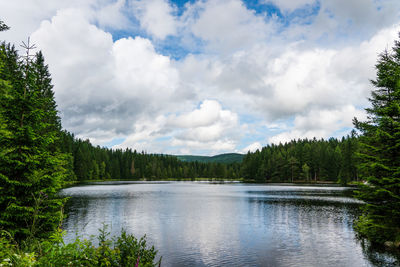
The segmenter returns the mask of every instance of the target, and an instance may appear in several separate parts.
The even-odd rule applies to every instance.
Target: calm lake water
[[[67,208],[68,216],[63,226],[67,232],[66,241],[73,239],[77,236],[86,237],[97,234],[103,223],[109,224],[111,235],[118,235],[122,227],[139,238],[146,234],[148,243],[154,245],[159,252],[158,256],[163,256],[162,266],[351,266],[398,266],[398,262],[390,256],[371,250],[363,249],[361,242],[356,239],[353,227],[353,221],[359,214],[359,201],[346,196],[346,188],[340,187],[292,186],[235,184],[216,184],[188,182],[154,183],[105,182],[67,188],[61,193],[70,197]]]

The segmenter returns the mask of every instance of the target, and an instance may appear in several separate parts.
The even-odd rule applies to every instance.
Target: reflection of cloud
[[[131,184],[83,186],[64,189],[63,193],[72,197],[70,202],[71,208],[70,216],[66,220],[67,239],[74,237],[76,229],[86,237],[90,234],[97,234],[97,230],[104,223],[111,225],[111,235],[118,235],[121,228],[125,228],[128,232],[140,237],[146,234],[150,245],[154,245],[159,251],[158,256],[163,256],[163,266],[193,265],[244,266],[296,266],[299,262],[308,266],[346,266],[350,263],[356,266],[369,266],[362,255],[361,248],[355,241],[352,224],[358,209],[357,203],[352,203],[353,199],[336,196],[343,188],[333,188],[288,186],[220,185],[184,183],[147,184],[140,183]]]

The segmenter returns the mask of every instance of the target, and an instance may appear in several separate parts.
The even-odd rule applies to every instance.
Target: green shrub
[[[36,264],[35,253],[33,252],[26,252],[20,249],[11,236],[8,232],[2,231],[0,233],[0,266],[22,266],[26,267],[29,266],[33,266]]]
[[[161,262],[161,257],[157,263],[155,259],[157,252],[153,247],[147,249],[146,236],[138,239],[122,230],[121,235],[115,238],[109,239],[106,225],[100,230],[97,238],[98,246],[95,246],[92,240],[76,238],[74,242],[66,244],[63,239],[65,233],[59,230],[51,235],[49,239],[45,240],[26,240],[19,245],[13,243],[13,240],[5,235],[0,236],[0,266],[47,266],[51,267],[66,266],[83,266],[87,267],[96,266],[159,266]]]

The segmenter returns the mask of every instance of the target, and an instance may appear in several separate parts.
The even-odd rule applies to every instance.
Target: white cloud
[[[185,154],[189,151],[195,154],[204,154],[205,150],[207,154],[212,155],[234,151],[238,143],[228,138],[222,140],[218,140],[214,142],[206,142],[195,140],[184,141],[179,139],[174,139],[171,144],[172,145],[178,147],[182,147],[183,154]]]
[[[81,0],[59,1],[35,0],[37,1],[17,0],[6,1],[0,1],[0,17],[5,23],[11,27],[9,31],[2,33],[2,37],[6,40],[18,44],[27,39],[40,25],[43,20],[50,19],[58,12],[56,11],[66,8],[73,8],[71,7],[79,8],[80,11],[89,15],[91,12],[89,7],[96,4],[97,0]],[[104,1],[108,3],[108,0]]]
[[[220,103],[214,100],[205,100],[200,106],[200,108],[185,114],[178,116],[170,116],[168,125],[182,128],[174,137],[173,144],[177,146],[181,146],[193,148],[211,149],[215,151],[228,151],[234,149],[240,134],[238,131],[240,127],[237,114],[234,113],[221,107]]]
[[[197,2],[193,5],[188,7],[187,11],[183,16],[191,18],[186,20],[187,26],[191,28],[191,33],[205,41],[209,50],[224,54],[225,53],[237,50],[241,50],[253,45],[254,41],[265,40],[274,30],[274,20],[269,23],[265,22],[264,17],[256,16],[254,11],[247,9],[245,5],[239,0],[219,0],[217,1]]]
[[[374,78],[374,66],[378,53],[395,39],[397,31],[396,27],[390,27],[379,32],[372,38],[359,44],[350,46],[340,50],[332,49],[304,49],[301,43],[288,44],[279,54],[272,53],[268,47],[260,44],[243,52],[231,54],[231,57],[215,58],[211,62],[201,57],[188,57],[182,67],[183,72],[181,72],[184,79],[188,79],[186,83],[193,82],[193,87],[200,87],[209,89],[202,94],[214,94],[217,99],[224,99],[224,104],[228,106],[235,106],[235,110],[261,113],[271,121],[282,119],[306,112],[312,109],[340,108],[346,105],[351,104],[358,106],[366,106],[370,88],[369,79]]]
[[[163,39],[170,35],[176,34],[178,24],[173,14],[174,13],[174,9],[167,1],[163,0],[142,0],[140,1],[132,1],[134,14],[139,18],[142,29],[143,28],[150,34],[155,37],[159,39]]]
[[[340,109],[328,110],[330,109],[311,110],[305,114],[295,116],[294,124],[291,130],[283,132],[269,138],[269,143],[280,143],[288,142],[294,139],[305,138],[313,139],[314,137],[319,138],[328,138],[333,136],[333,133],[339,129],[347,129],[352,127],[352,119],[356,117],[362,120],[366,118],[366,115],[363,110],[358,110],[352,105],[342,106]],[[335,136],[340,138],[340,134],[349,134],[349,132],[341,132]]]
[[[214,55],[207,57],[203,55],[187,57],[179,67],[182,78],[193,88],[203,88],[196,93],[203,97],[212,94],[216,99],[220,99],[224,105],[233,109],[240,114],[262,114],[269,124],[286,119],[295,118],[295,125],[284,132],[269,139],[270,143],[306,137],[328,137],[333,135],[348,134],[339,130],[345,128],[352,127],[351,119],[355,116],[361,116],[360,109],[354,107],[364,107],[368,105],[367,99],[372,88],[368,80],[374,78],[374,67],[378,53],[386,47],[391,45],[397,34],[397,26],[392,26],[381,30],[368,40],[339,49],[317,48],[306,48],[303,42],[295,42],[278,51],[260,43],[255,43],[253,48],[233,53],[228,56],[218,57]]]
[[[291,13],[299,8],[309,8],[316,2],[311,0],[281,1],[270,0],[282,9],[285,23],[275,16],[267,17],[248,8],[239,0],[198,1],[186,3],[181,16],[173,2],[164,0],[106,0],[38,1],[16,0],[0,2],[0,18],[13,28],[2,34],[2,38],[18,42],[33,33],[32,39],[43,51],[53,77],[56,100],[61,111],[63,126],[81,137],[89,138],[96,144],[104,144],[115,138],[126,139],[119,147],[128,146],[153,152],[183,153],[198,152],[202,154],[235,151],[245,143],[250,145],[244,149],[255,149],[260,143],[286,141],[303,137],[326,137],[342,134],[342,130],[351,127],[351,118],[362,115],[361,109],[367,105],[370,88],[369,79],[374,78],[374,67],[378,53],[391,46],[397,34],[400,17],[400,2],[396,0],[319,1],[320,10],[310,18],[298,16],[291,20]],[[170,44],[167,36],[177,36],[180,47],[189,51],[184,57],[173,60],[160,52]],[[135,36],[114,40],[121,31],[140,31],[141,37]]]
[[[314,40],[325,46],[342,48],[350,43],[356,44],[366,39],[370,38],[383,28],[391,27],[394,24],[399,23],[400,17],[400,1],[394,0],[326,0],[322,1],[318,1],[318,6],[317,13],[309,17],[304,18],[300,17],[292,21],[292,25],[286,28],[282,34],[290,38],[309,40]],[[279,7],[281,1],[273,0]]]
[[[120,93],[134,95],[139,98],[145,98],[149,101],[153,96],[155,100],[162,101],[167,101],[172,99],[175,90],[178,85],[179,77],[177,70],[172,67],[169,57],[158,54],[149,40],[139,37],[135,37],[135,39],[130,38],[126,39],[121,39],[115,42],[112,49],[112,54],[114,58],[115,66],[115,75],[118,82],[118,86]]]
[[[158,54],[149,40],[140,37],[124,39],[113,42],[111,35],[91,24],[83,12],[75,9],[67,9],[57,13],[50,21],[44,21],[32,37],[38,46],[42,48],[47,61],[53,74],[54,88],[57,102],[62,113],[63,125],[68,129],[81,135],[90,136],[92,140],[101,141],[108,141],[120,135],[126,135],[133,131],[136,120],[140,114],[157,115],[174,106],[180,106],[176,101],[183,100],[174,94],[179,82],[178,73],[171,64],[169,58]]]
[[[188,113],[177,116],[171,116],[169,119],[169,124],[172,126],[177,126],[181,128],[205,127],[211,125],[220,119],[224,115],[221,109],[221,105],[216,101],[210,100],[205,100],[200,106],[200,108]]]
[[[124,29],[128,28],[132,24],[123,12],[126,4],[126,0],[117,0],[116,2],[112,2],[100,7],[98,11],[94,12],[94,15],[101,28]]]
[[[136,121],[134,125],[134,131],[131,132],[121,144],[113,146],[116,148],[123,148],[130,147],[135,149],[139,151],[147,151],[153,153],[165,153],[164,147],[162,144],[156,143],[156,139],[162,135],[158,134],[165,125],[166,120],[165,116],[161,115],[152,119],[147,117],[143,117]]]
[[[255,150],[259,150],[263,147],[262,146],[260,142],[255,142],[242,149],[242,153],[253,152],[257,151]]]
[[[115,146],[117,148],[128,146],[145,150],[151,149],[152,152],[163,152],[167,151],[173,147],[175,152],[172,153],[184,153],[189,151],[204,155],[204,151],[215,153],[227,152],[235,150],[240,134],[240,127],[237,114],[222,108],[220,104],[214,100],[204,100],[199,107],[189,112],[178,115],[174,113],[167,117],[165,116],[160,116],[154,119],[148,118],[144,120],[143,119],[135,123],[135,130],[133,134],[129,135],[122,144]],[[159,138],[165,139],[160,141]]]
[[[113,45],[112,36],[105,32],[90,24],[82,11],[75,9],[67,9],[57,13],[50,21],[43,21],[39,29],[32,34],[32,40],[43,50],[50,67],[55,85],[56,94],[60,99],[59,104],[61,107],[68,106],[72,104],[87,103],[93,91],[102,91],[96,86],[101,84],[101,89],[112,77],[112,69],[109,62],[112,62],[112,58],[109,52]]]

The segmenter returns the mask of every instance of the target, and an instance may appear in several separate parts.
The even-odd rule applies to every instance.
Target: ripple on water
[[[66,241],[71,240],[77,233],[85,237],[96,234],[103,222],[110,225],[111,235],[117,235],[122,228],[139,237],[147,234],[148,244],[153,244],[163,257],[163,266],[357,266],[379,266],[390,261],[390,256],[375,251],[375,257],[367,256],[365,248],[356,240],[353,228],[353,221],[359,214],[360,202],[343,194],[347,188],[337,187],[248,185],[237,184],[177,183],[125,183],[98,183],[91,185],[73,187],[63,190],[62,194],[71,197],[66,208],[68,215],[63,227],[68,231]]]

